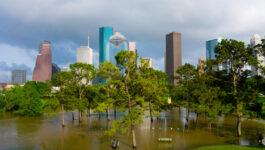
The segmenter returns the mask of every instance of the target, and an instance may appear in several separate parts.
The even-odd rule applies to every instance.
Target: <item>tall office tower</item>
[[[39,40],[39,54],[41,54],[43,44],[51,44],[51,42],[46,40]]]
[[[127,50],[129,49],[127,40],[126,39],[121,33],[117,32],[115,32],[114,35],[111,36],[107,45],[106,56],[106,60],[113,63],[115,65],[116,65],[116,61],[115,57],[118,52],[122,50]]]
[[[151,68],[152,68],[152,58],[143,58],[144,62],[147,62],[148,63],[148,67]],[[139,64],[142,66],[144,64]]]
[[[206,59],[208,60],[215,59],[215,47],[218,43],[222,41],[222,38],[216,38],[218,39],[214,39],[206,41]],[[213,70],[222,70],[226,68],[228,66],[224,65],[218,64],[220,65],[213,66]]]
[[[215,59],[215,51],[214,50],[216,45],[220,42],[221,42],[222,38],[219,38],[215,39],[206,41],[206,59]]]
[[[262,43],[261,38],[259,35],[260,34],[254,34],[250,41],[250,44],[253,49],[256,45],[257,45]],[[256,68],[255,66],[251,66],[252,76],[258,75],[262,75],[261,70]],[[263,62],[259,65],[264,66],[265,66],[265,60],[264,56],[263,56],[259,54],[255,54],[255,55],[259,61],[261,61]]]
[[[174,80],[173,77],[177,75],[176,71],[182,64],[182,56],[181,39],[181,33],[173,32],[172,32],[166,35],[166,55],[165,53],[166,61],[166,66],[165,70],[169,78],[168,77],[168,81],[172,83],[172,84],[176,84],[177,82],[177,80]]]
[[[42,44],[42,47],[41,54],[38,55],[36,60],[36,64],[33,73],[32,80],[34,81],[41,82],[45,82],[46,80],[50,80],[52,76],[52,60],[51,45],[49,44]]]
[[[57,73],[61,72],[61,70],[59,66],[57,64],[53,63],[52,64],[52,78],[56,72]]]
[[[134,42],[130,42],[132,41],[128,42],[129,47],[129,51],[133,51],[135,54],[136,50],[136,43]]]
[[[101,63],[106,61],[107,59],[107,45],[111,36],[113,35],[113,28],[111,27],[101,27],[99,30],[99,62]]]
[[[12,70],[11,84],[16,84],[14,83],[21,85],[23,85],[26,81],[26,70],[22,69],[16,69]]]
[[[88,46],[81,46],[81,47],[77,49],[77,57],[76,55],[77,62],[91,64],[93,64],[93,52],[92,48],[89,47],[89,37],[88,39]]]
[[[204,62],[205,64],[204,58],[200,58],[199,57],[197,66],[199,73],[200,74],[204,73]]]

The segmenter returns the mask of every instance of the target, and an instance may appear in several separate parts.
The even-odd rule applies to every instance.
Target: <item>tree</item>
[[[184,102],[186,109],[186,120],[189,121],[189,108],[191,105],[193,99],[192,94],[194,93],[192,93],[194,89],[194,83],[193,81],[197,73],[198,73],[193,65],[186,63],[185,65],[178,68],[176,72],[178,75],[174,78],[176,78],[178,82],[176,86],[178,86],[175,88],[179,89],[178,91],[181,97],[181,98]]]
[[[96,70],[93,65],[88,64],[84,63],[76,63],[70,65],[71,71],[72,72],[74,76],[73,83],[74,85],[77,89],[77,101],[76,106],[79,112],[79,122],[81,122],[82,115],[82,111],[83,111],[86,109],[87,103],[86,99],[84,99],[85,92],[84,92],[89,85],[96,76]]]
[[[106,61],[106,62],[100,64],[99,69],[98,76],[105,81],[104,85],[104,89],[103,90],[105,91],[106,95],[104,100],[100,107],[106,109],[107,117],[108,122],[110,119],[110,114],[109,116],[110,110],[110,108],[115,101],[115,97],[116,93],[115,90],[116,92],[117,87],[115,83],[119,82],[120,77],[121,79],[121,74],[116,66],[114,65],[110,62]]]
[[[66,110],[70,110],[73,109],[73,100],[72,93],[73,95],[72,86],[72,82],[74,78],[73,74],[72,72],[68,72],[64,71],[65,72],[56,73],[53,78],[52,80],[53,84],[54,85],[58,88],[56,92],[54,94],[56,98],[56,99],[52,99],[51,105],[53,104],[54,105],[50,107],[52,107],[56,108],[57,104],[59,103],[60,107],[61,105],[62,121],[62,127],[66,126],[65,125],[64,120],[64,115],[65,107],[66,105]],[[56,102],[56,100],[58,100],[58,102]]]
[[[225,39],[218,43],[215,49],[217,63],[223,65],[226,72],[225,73],[229,76],[231,77],[230,84],[232,84],[233,88],[230,94],[229,94],[232,99],[231,104],[235,107],[235,111],[237,116],[237,133],[240,138],[241,134],[241,118],[243,114],[243,106],[245,102],[240,96],[241,92],[239,91],[240,89],[238,84],[241,79],[244,78],[243,69],[246,65],[256,65],[258,64],[257,60],[253,55],[253,49],[249,46],[246,47],[244,43],[234,40],[230,39],[230,40]]]
[[[121,50],[115,57],[119,69],[122,73],[120,89],[119,89],[121,94],[123,95],[123,100],[120,100],[121,106],[122,107],[127,108],[128,112],[127,114],[118,121],[114,121],[112,127],[111,131],[108,133],[114,133],[118,131],[119,129],[125,132],[129,129],[130,129],[132,136],[132,141],[134,149],[136,146],[135,127],[138,123],[139,124],[143,123],[142,116],[144,113],[145,108],[144,105],[144,98],[141,94],[140,87],[141,89],[142,82],[144,82],[144,79],[140,76],[139,72],[139,68],[137,66],[137,60],[138,56],[134,53],[130,51],[128,51]]]
[[[141,76],[145,79],[143,83],[142,81],[142,93],[144,97],[146,102],[147,102],[149,107],[148,107],[150,115],[150,121],[153,122],[153,117],[155,113],[158,117],[159,116],[159,112],[161,112],[166,105],[167,103],[168,102],[164,99],[169,97],[168,91],[168,87],[167,76],[164,72],[153,69],[148,67],[148,63],[141,59],[141,63],[140,72]]]

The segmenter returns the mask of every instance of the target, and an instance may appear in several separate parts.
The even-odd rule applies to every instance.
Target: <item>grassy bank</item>
[[[244,146],[228,145],[218,145],[216,146],[209,146],[197,148],[196,150],[258,150],[265,149],[264,145],[263,147],[252,147]]]

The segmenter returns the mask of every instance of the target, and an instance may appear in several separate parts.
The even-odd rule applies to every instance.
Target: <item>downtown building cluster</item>
[[[127,50],[132,51],[137,54],[136,42],[132,41],[128,41],[122,33],[113,31],[115,30],[111,27],[100,27],[99,30],[99,64],[107,61],[111,62],[116,65],[115,55],[122,50]],[[52,59],[52,55],[51,42],[46,40],[39,40],[38,53],[35,65],[32,76],[32,81],[43,82],[51,80],[54,74],[61,71],[70,71],[69,67],[64,67],[60,68],[57,64],[53,63]],[[168,76],[168,81],[172,83],[172,84],[176,84],[178,82],[172,77],[177,75],[176,71],[182,64],[182,44],[181,33],[171,32],[165,36],[166,47],[166,51],[164,55],[164,63],[165,71]],[[76,51],[76,62],[82,63],[93,64],[93,49],[89,45],[89,36],[87,46],[80,46]],[[6,87],[9,85],[17,84],[22,85],[26,82],[26,70],[22,68],[18,68],[13,70],[12,69],[11,82],[0,83],[0,89]],[[221,42],[222,38],[217,38],[210,40],[206,41],[206,60],[215,59],[215,54],[214,49],[217,44]],[[261,38],[258,34],[254,34],[250,41],[251,46],[253,47],[256,45],[261,43]],[[257,75],[261,75],[260,71],[253,66],[247,66],[245,67],[251,70],[253,76]],[[203,66],[204,62],[204,58],[198,58],[198,63],[197,67]],[[263,61],[261,65],[265,66],[265,59],[263,56],[257,55],[258,60]],[[143,60],[149,63],[149,67],[152,67],[152,58],[143,58]],[[225,69],[226,65],[219,65],[213,69],[220,70]],[[92,83],[104,82],[97,78]],[[200,70],[201,74],[205,70]]]

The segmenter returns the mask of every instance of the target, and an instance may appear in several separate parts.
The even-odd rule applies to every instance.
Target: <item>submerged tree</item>
[[[186,120],[189,121],[189,109],[193,101],[193,93],[192,93],[194,89],[194,79],[197,73],[198,73],[194,66],[188,63],[183,66],[179,67],[176,72],[177,72],[178,75],[174,78],[176,78],[178,82],[176,86],[177,86],[176,88],[178,89],[179,95],[186,108]]]
[[[243,72],[244,72],[243,68],[247,65],[255,65],[257,66],[259,64],[253,53],[253,49],[249,46],[246,47],[244,43],[232,39],[228,40],[224,39],[226,40],[223,40],[215,47],[216,59],[219,65],[223,65],[226,74],[231,77],[230,84],[232,84],[233,89],[232,89],[231,93],[228,93],[231,98],[231,99],[230,103],[234,106],[237,118],[237,132],[238,136],[241,136],[241,118],[244,114],[244,106],[246,103],[250,103],[250,101],[244,101],[244,98],[242,98],[240,90],[239,82],[245,77]]]
[[[113,104],[117,99],[115,101],[115,96],[117,93],[117,82],[121,82],[119,81],[122,75],[121,74],[117,67],[110,62],[106,61],[106,62],[100,64],[99,69],[98,76],[105,81],[104,85],[104,89],[102,89],[106,95],[105,94],[104,99],[100,106],[101,109],[105,109],[107,114],[107,120],[110,120],[110,109]]]
[[[74,78],[72,72],[68,72],[64,71],[65,72],[62,72],[55,74],[52,81],[53,81],[53,85],[57,88],[54,94],[56,99],[51,99],[50,107],[52,108],[56,108],[56,104],[59,103],[61,107],[62,119],[62,127],[66,126],[65,125],[64,120],[64,111],[67,110],[72,110],[74,107],[75,100],[73,96],[72,95],[74,94],[73,90],[73,86],[72,82]],[[55,101],[58,100],[58,102]]]
[[[136,141],[135,128],[137,124],[139,124],[143,123],[142,117],[144,114],[145,107],[144,106],[144,99],[140,92],[141,83],[144,82],[139,73],[139,69],[137,66],[137,58],[138,56],[134,53],[130,51],[126,51],[122,50],[122,51],[118,52],[116,56],[115,56],[118,66],[118,67],[122,73],[120,89],[119,89],[121,94],[123,95],[123,100],[120,100],[121,105],[120,107],[126,108],[128,112],[127,114],[118,121],[114,121],[110,133],[114,133],[118,131],[119,130],[123,130],[121,131],[126,132],[129,128],[130,132],[131,130],[133,147],[135,148],[136,146]]]
[[[70,65],[71,71],[72,72],[74,76],[73,81],[74,87],[76,87],[77,91],[77,97],[76,108],[77,108],[79,112],[78,119],[79,117],[79,122],[81,122],[82,116],[82,112],[85,111],[87,105],[87,101],[84,97],[86,88],[90,85],[92,81],[96,76],[96,70],[93,65],[88,64],[84,63],[76,63]]]
[[[156,70],[152,68],[149,68],[148,63],[141,59],[141,63],[140,72],[141,76],[145,79],[143,83],[142,81],[142,95],[144,96],[145,100],[148,104],[148,106],[150,117],[150,121],[153,122],[153,117],[155,113],[158,117],[160,114],[160,113],[165,107],[167,103],[167,98],[169,97],[168,88],[167,76],[164,72]]]

